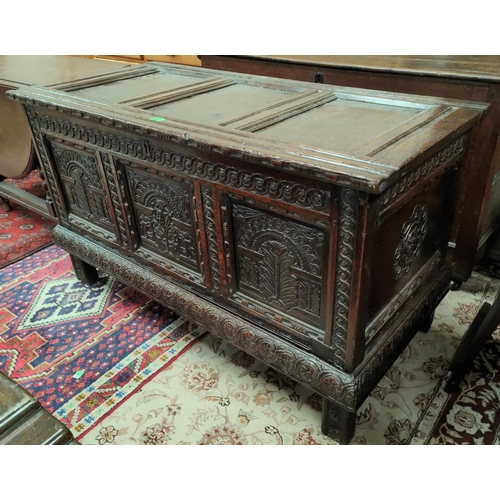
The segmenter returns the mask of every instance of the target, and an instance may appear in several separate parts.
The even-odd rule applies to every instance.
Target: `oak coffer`
[[[30,123],[49,194],[48,201],[58,219],[54,240],[71,254],[77,277],[90,284],[97,279],[96,267],[143,292],[324,396],[322,431],[343,443],[350,441],[354,431],[356,410],[419,328],[426,329],[434,309],[449,289],[454,264],[447,251],[459,186],[469,165],[467,151],[470,132],[487,107],[481,104],[335,87],[161,64],[140,66],[148,73],[52,89],[28,86],[8,93],[22,103]]]

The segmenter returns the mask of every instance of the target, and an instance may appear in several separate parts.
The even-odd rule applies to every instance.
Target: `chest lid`
[[[191,148],[209,150],[217,154],[240,158],[275,169],[281,169],[374,193],[383,191],[423,160],[466,131],[476,122],[487,107],[483,104],[299,82],[157,63],[141,65],[135,73],[52,86],[23,88],[10,92],[11,97],[65,114],[120,128],[133,129],[135,133],[179,143]]]

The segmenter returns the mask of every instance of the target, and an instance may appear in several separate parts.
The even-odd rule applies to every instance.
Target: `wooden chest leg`
[[[99,277],[96,268],[90,265],[77,257],[70,254],[70,256],[75,274],[78,279],[87,285],[92,285],[98,281]]]
[[[322,419],[322,432],[329,437],[342,444],[349,444],[355,433],[356,414],[348,411],[331,402],[325,398],[323,398]]]

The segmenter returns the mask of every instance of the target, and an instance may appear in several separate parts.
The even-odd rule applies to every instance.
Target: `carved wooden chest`
[[[143,74],[57,90],[31,87],[9,92],[24,105],[32,130],[58,224],[54,232],[55,241],[71,254],[77,275],[89,284],[97,278],[96,267],[137,288],[325,397],[322,430],[337,440],[348,443],[354,431],[355,411],[417,331],[423,327],[448,289],[453,262],[446,255],[457,193],[467,161],[468,133],[487,107],[479,104],[328,86],[159,64],[147,64]]]

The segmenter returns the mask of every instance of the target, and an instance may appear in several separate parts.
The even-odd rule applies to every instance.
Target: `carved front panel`
[[[70,217],[70,221],[73,225],[77,225],[80,229],[89,230],[88,222],[108,231],[107,239],[114,239],[114,228],[107,199],[105,183],[100,174],[96,155],[92,152],[75,150],[65,145],[51,144],[52,155],[57,167],[62,190]]]
[[[242,205],[233,203],[231,208],[235,259],[237,274],[237,288],[239,293],[259,300],[266,309],[304,320],[313,325],[320,326],[323,267],[323,260],[325,248],[325,235],[322,230]]]
[[[153,253],[199,272],[198,244],[196,237],[190,186],[187,182],[180,182],[166,176],[155,175],[154,173],[142,171],[137,168],[127,167],[128,185],[141,246]]]

